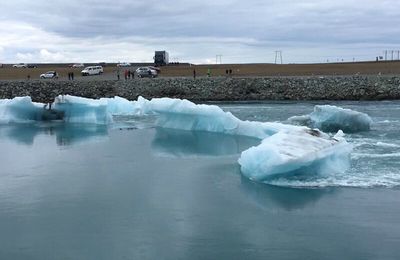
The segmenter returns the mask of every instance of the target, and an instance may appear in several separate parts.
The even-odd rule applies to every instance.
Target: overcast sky
[[[200,63],[215,63],[215,55],[222,54],[222,63],[274,62],[274,50],[282,50],[283,63],[321,62],[333,61],[371,60],[378,55],[382,55],[384,50],[400,50],[400,1],[395,0],[208,0],[112,0],[0,0],[0,62],[85,62],[152,61],[154,50],[168,50],[172,61]]]

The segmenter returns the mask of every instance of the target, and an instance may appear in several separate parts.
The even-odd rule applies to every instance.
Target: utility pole
[[[282,52],[281,50],[280,50],[276,51],[275,52],[275,64],[278,64],[279,61],[281,65],[282,63],[283,65]]]
[[[394,58],[394,50],[391,50],[391,59],[393,62]]]
[[[216,62],[214,63],[218,64],[222,64],[222,56],[224,55],[218,54],[216,56]]]
[[[388,51],[386,50],[384,51],[385,61],[387,61],[387,57]]]

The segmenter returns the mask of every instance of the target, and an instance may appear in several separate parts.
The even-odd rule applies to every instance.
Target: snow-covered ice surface
[[[281,175],[291,176],[304,173],[308,174],[312,173],[317,174],[331,174],[344,172],[348,167],[349,158],[348,157],[352,147],[345,141],[340,132],[333,138],[314,130],[288,132],[283,131],[263,140],[261,145],[249,149],[243,152],[239,160],[243,174],[252,180],[266,182]]]
[[[348,109],[344,109],[336,106],[328,105],[316,105],[313,112],[311,114],[299,116],[294,116],[288,119],[290,123],[307,126],[313,128],[317,128],[322,131],[329,132],[337,132],[339,129],[347,133],[352,133],[362,131],[366,131],[370,130],[370,125],[372,124],[372,120],[367,114],[355,111]]]

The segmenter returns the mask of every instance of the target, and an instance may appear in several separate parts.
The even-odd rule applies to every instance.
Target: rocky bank
[[[65,94],[93,98],[120,96],[130,100],[135,100],[139,95],[146,98],[163,97],[182,98],[197,102],[202,101],[235,101],[258,100],[387,100],[400,99],[400,77],[357,76],[355,77],[305,77],[241,78],[228,78],[222,77],[193,79],[189,78],[168,78],[121,80],[108,80],[98,81],[94,80],[76,81],[46,80],[16,81],[0,81],[0,99],[11,98],[18,96],[31,96],[35,102],[51,102],[56,95]]]

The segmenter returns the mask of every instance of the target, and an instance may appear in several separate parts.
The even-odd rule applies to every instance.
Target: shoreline
[[[120,96],[129,100],[136,100],[139,95],[147,99],[165,97],[187,99],[195,102],[214,101],[278,101],[347,100],[351,101],[364,100],[400,100],[400,76],[291,76],[289,77],[220,77],[178,78],[168,77],[152,79],[110,80],[77,80],[73,81],[63,80],[28,80],[22,81],[10,80],[0,81],[0,99],[9,99],[20,96],[31,96],[33,101],[46,103],[53,100],[55,96],[66,94],[90,98],[95,98]]]

